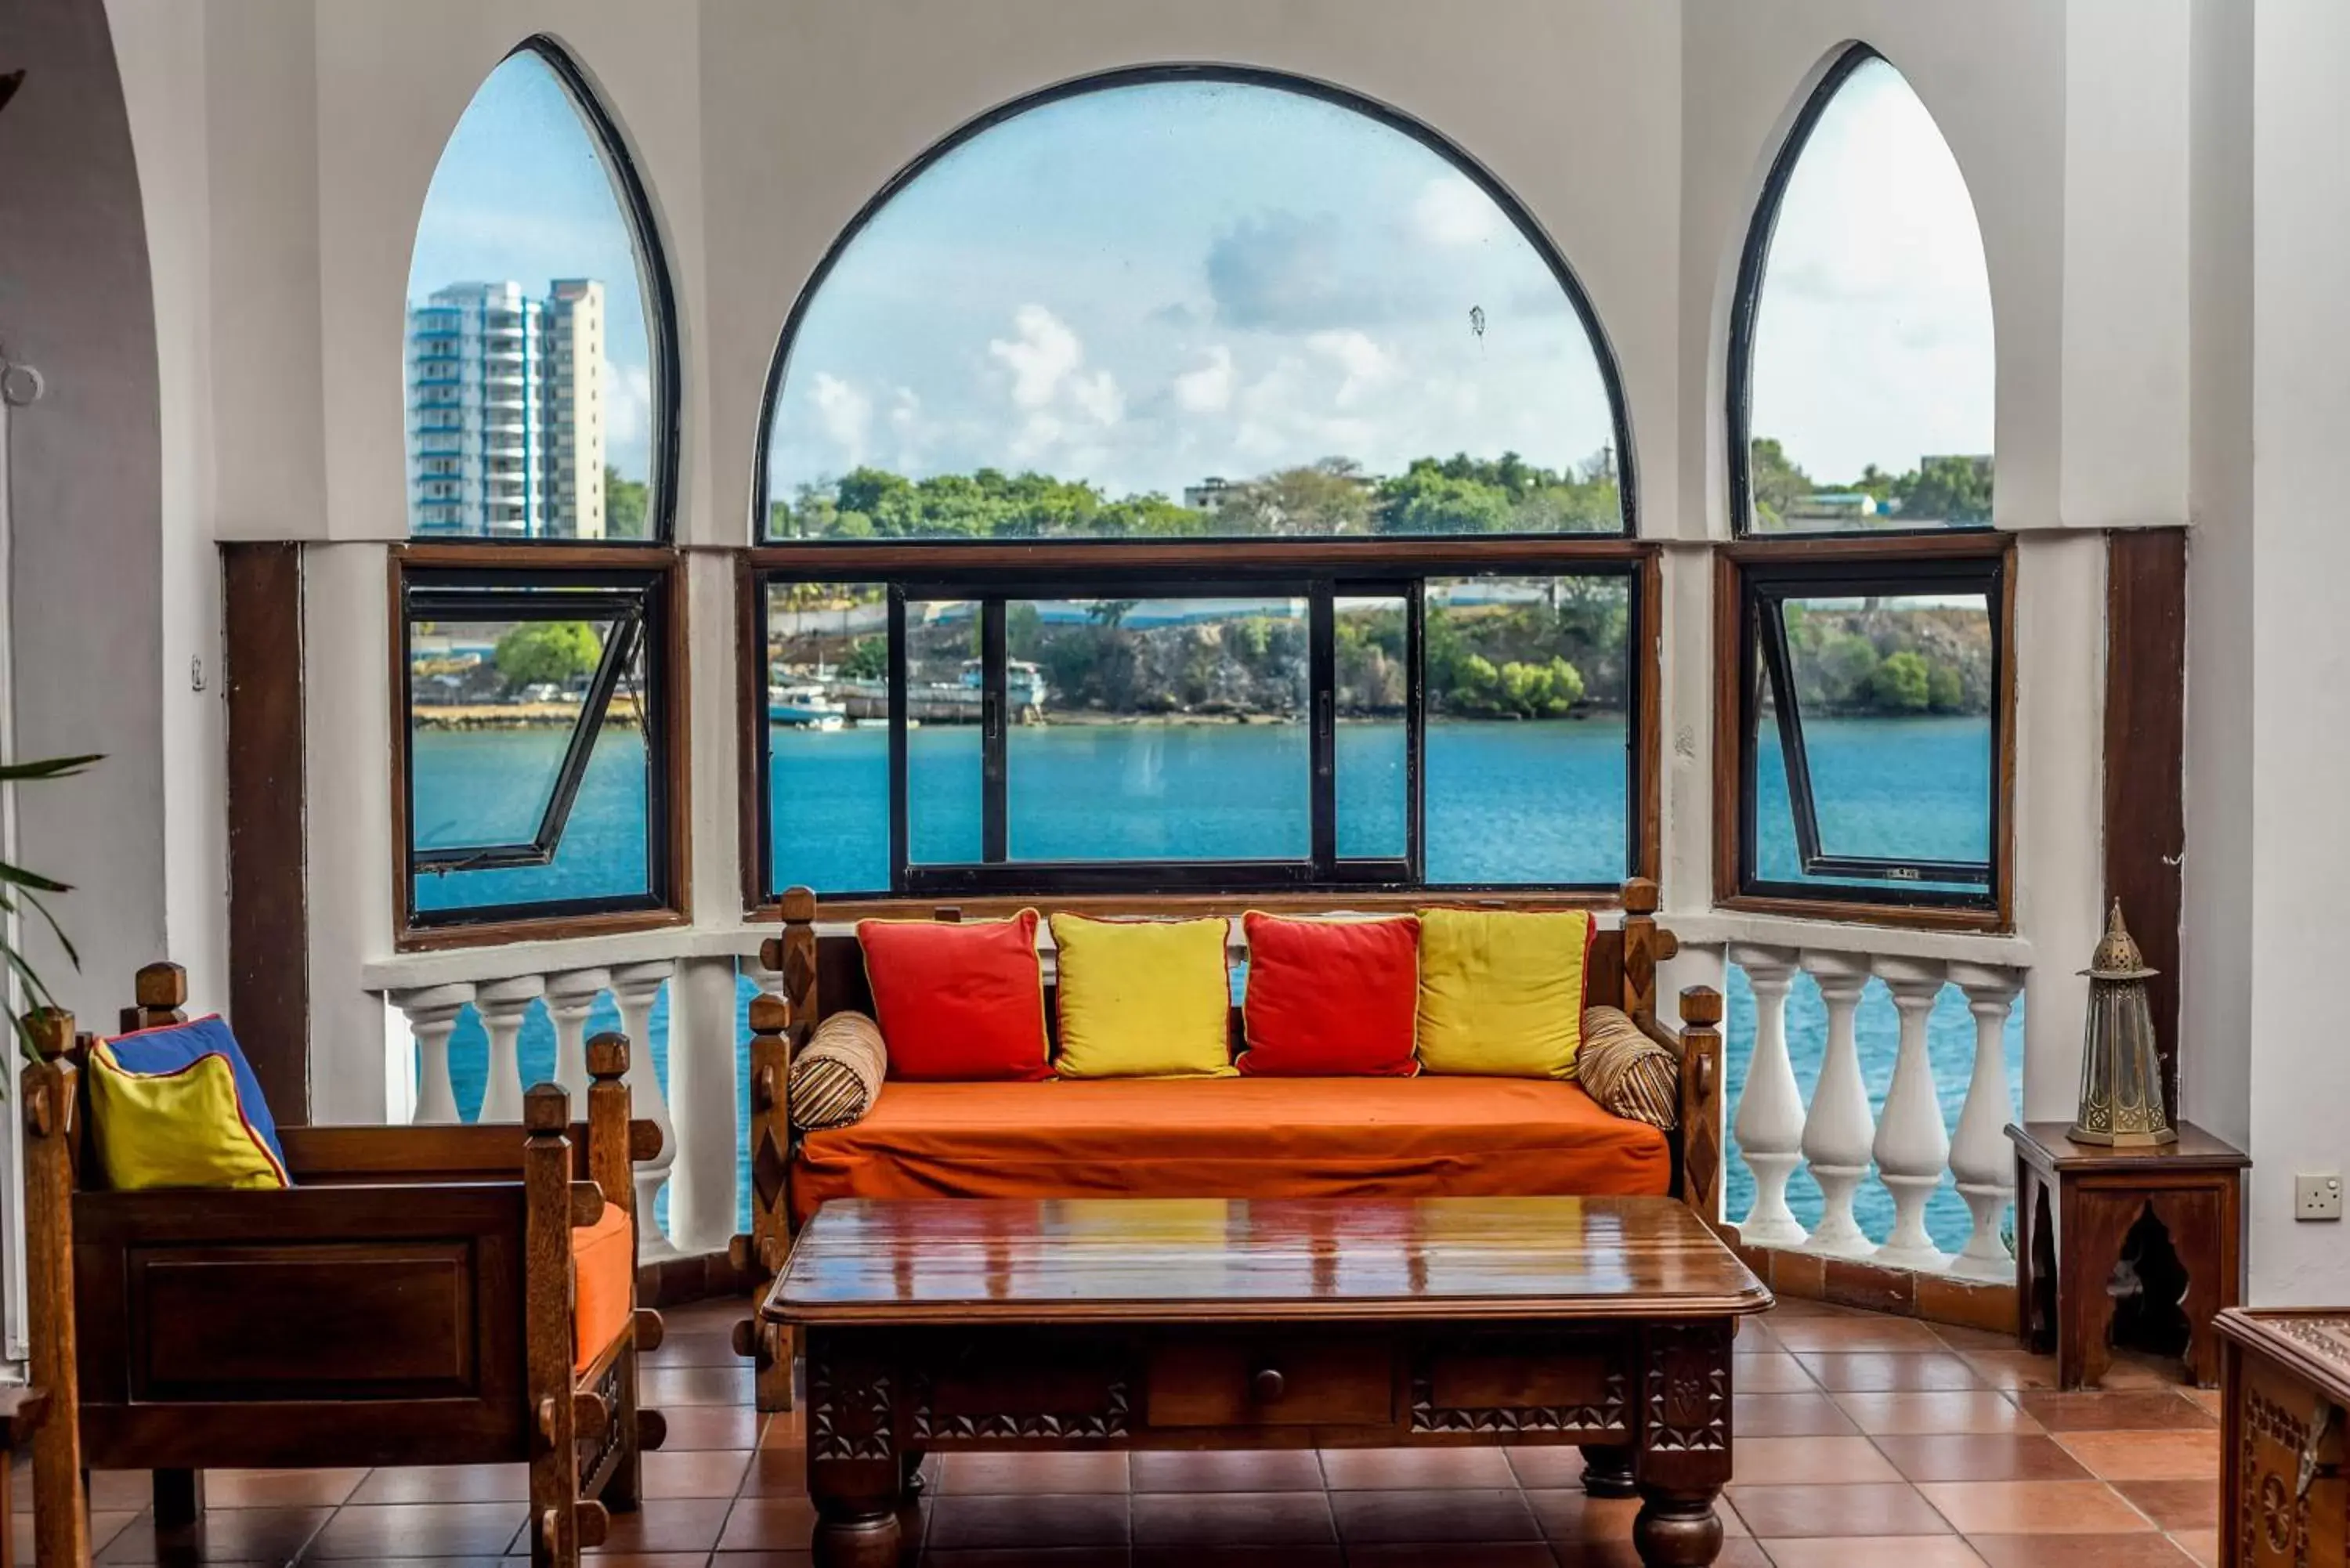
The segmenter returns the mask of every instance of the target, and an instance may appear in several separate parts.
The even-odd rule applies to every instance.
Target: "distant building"
[[[517,282],[463,283],[443,287],[408,311],[407,407],[412,440],[409,480],[411,532],[418,535],[599,538],[605,535],[605,439],[600,405],[605,322],[603,285],[591,279],[555,280],[544,299],[527,297]]]
[[[1881,509],[1877,498],[1864,492],[1814,492],[1791,509],[1792,516],[1847,520],[1877,516]]]
[[[1211,513],[1220,511],[1238,487],[1221,476],[1208,476],[1198,483],[1185,486],[1182,494],[1182,504],[1186,508],[1196,512]]]

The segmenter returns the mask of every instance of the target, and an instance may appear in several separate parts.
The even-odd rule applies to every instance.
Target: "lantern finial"
[[[2099,980],[2130,980],[2150,978],[2158,971],[2146,966],[2139,948],[2126,929],[2118,898],[2112,903],[2106,931],[2093,954],[2091,966],[2081,973]]]

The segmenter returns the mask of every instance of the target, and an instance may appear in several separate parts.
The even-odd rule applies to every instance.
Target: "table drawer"
[[[1151,1427],[1378,1426],[1393,1420],[1396,1370],[1394,1346],[1385,1338],[1326,1334],[1251,1338],[1174,1339],[1156,1343],[1148,1350],[1145,1417]]]

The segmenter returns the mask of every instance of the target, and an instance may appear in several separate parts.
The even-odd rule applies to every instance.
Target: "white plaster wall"
[[[2350,49],[2350,7],[2283,2],[2258,7],[2252,47],[2253,145],[2251,659],[2267,679],[2251,682],[2251,998],[2247,1020],[2251,1146],[2251,1299],[2264,1303],[2337,1302],[2350,1297],[2350,1234],[2340,1225],[2301,1225],[2292,1219],[2291,1183],[2295,1170],[2341,1170],[2350,1160],[2350,1055],[2333,1035],[2322,998],[2340,967],[2350,863],[2350,815],[2343,811],[2343,736],[2350,732],[2350,627],[2343,617],[2342,585],[2350,579],[2350,537],[2340,505],[2345,431],[2350,429],[2350,297],[2342,287],[2342,259],[2350,246],[2350,104],[2339,88]]]

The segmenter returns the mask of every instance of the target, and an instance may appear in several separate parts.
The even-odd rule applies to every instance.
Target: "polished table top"
[[[828,1203],[803,1231],[763,1311],[788,1324],[890,1324],[949,1321],[1179,1321],[1731,1316],[1768,1310],[1773,1298],[1740,1260],[1679,1201],[1664,1198],[1466,1198],[1376,1199],[1223,1199],[857,1200]]]

